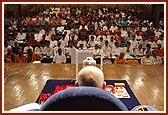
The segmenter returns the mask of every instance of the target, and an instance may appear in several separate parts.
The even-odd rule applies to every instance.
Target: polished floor
[[[2,110],[7,111],[20,105],[28,103],[35,102],[38,97],[44,86],[46,81],[49,79],[56,79],[63,80],[70,79],[75,80],[77,71],[76,70],[76,69],[80,70],[82,68],[82,64],[77,66],[73,64],[46,64],[42,63],[44,64],[5,64],[4,67],[4,72],[2,76],[3,80],[2,79],[3,93],[2,92],[3,101]],[[120,79],[127,80],[127,81],[135,95],[138,99],[141,104],[145,104],[150,105],[157,109],[159,111],[165,111],[165,100],[164,96],[166,92],[165,91],[165,82],[166,82],[164,74],[165,70],[163,65],[157,66],[132,65],[118,65],[109,64],[105,65],[96,65],[102,69],[105,75],[105,79],[108,80],[115,80]]]

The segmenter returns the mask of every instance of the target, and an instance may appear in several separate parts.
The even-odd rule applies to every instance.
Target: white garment
[[[102,49],[103,53],[102,51],[104,57],[110,57],[111,52],[112,50],[110,46],[109,45],[107,46],[103,46]]]
[[[156,42],[155,41],[151,42],[151,41],[147,43],[151,45],[151,48],[156,48],[157,46]]]
[[[53,48],[57,46],[57,41],[56,40],[52,41],[51,39],[50,43],[50,47],[52,47]]]
[[[121,37],[128,37],[128,32],[126,30],[122,30],[121,33]]]
[[[115,55],[120,55],[120,47],[114,47],[112,50],[112,57]]]
[[[34,33],[35,40],[39,41],[38,42],[42,40],[42,38],[43,34],[37,33],[35,35]]]
[[[33,53],[33,47],[29,46],[25,46],[27,47],[24,47],[23,53],[27,53],[27,50],[30,49],[31,49]]]
[[[45,46],[44,48],[44,52],[47,57],[51,57],[52,59],[53,55],[53,48]]]
[[[54,55],[53,62],[61,64],[59,63],[66,63],[66,56],[64,54],[60,55],[58,53],[55,57]]]
[[[130,44],[130,48],[133,48],[131,49],[136,48],[138,47],[138,41],[136,40],[130,40],[131,46]]]
[[[44,48],[42,47],[35,47],[35,48],[34,52],[39,55],[42,55],[44,52]]]
[[[102,35],[97,36],[97,39],[95,40],[99,41],[101,36],[102,38],[103,36],[103,40],[106,40],[106,36]]]
[[[24,33],[20,34],[22,33],[18,33],[16,39],[16,40],[21,41],[25,40],[26,38],[26,34]]]
[[[61,48],[63,54],[65,54],[65,52],[64,47],[60,47],[62,46],[58,47],[58,46],[53,49],[54,55],[55,57],[58,53],[58,49]]]
[[[51,35],[46,35],[45,40],[50,41],[51,41]]]
[[[158,40],[157,43],[157,44],[161,44],[161,48],[164,48],[164,40],[160,41],[162,40]]]
[[[26,111],[35,110],[39,110],[41,106],[42,105],[40,105],[37,103],[28,103],[30,104],[25,104],[21,106],[14,108],[8,111],[14,112],[21,111]]]
[[[95,58],[99,58],[102,57],[97,55],[100,55],[100,51],[102,50],[98,49],[95,49],[94,47],[93,52],[94,56],[95,54]]]
[[[64,26],[59,26],[61,27],[57,27],[56,31],[57,29],[57,31],[62,33],[64,29]]]
[[[144,49],[140,49],[140,51],[138,48],[134,50],[134,55],[137,56],[138,55],[139,56],[143,56],[144,55],[143,50]]]
[[[80,47],[80,44],[83,44],[83,47],[86,47],[86,41],[84,41],[80,40],[79,42],[78,40],[77,47]]]

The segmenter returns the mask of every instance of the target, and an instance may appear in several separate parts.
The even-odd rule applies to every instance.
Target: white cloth
[[[14,108],[8,111],[10,111],[14,112],[19,111],[26,111],[35,110],[39,110],[41,106],[42,105],[40,105],[36,103],[31,103],[27,104]]]
[[[66,56],[62,54],[62,55],[57,54],[55,57],[54,55],[53,62],[61,64],[59,63],[66,63]]]
[[[24,33],[20,34],[22,33],[18,33],[16,39],[16,40],[21,41],[25,40],[26,38],[26,34]]]

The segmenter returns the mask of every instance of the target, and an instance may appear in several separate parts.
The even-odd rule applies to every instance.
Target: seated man
[[[58,50],[58,54],[55,55],[53,59],[53,63],[57,63],[61,64],[62,63],[66,63],[66,56],[62,53],[62,49],[60,47]]]
[[[125,54],[124,52],[120,52],[120,55],[119,56],[115,58],[114,63],[115,64],[126,64],[127,62],[127,61],[125,57],[124,58]]]
[[[141,59],[141,64],[146,65],[154,65],[154,60],[152,56],[151,55],[151,51],[147,51],[145,57],[144,55]]]
[[[39,55],[33,52],[32,51],[31,49],[27,49],[27,63],[33,63],[35,61],[41,61],[42,57]]]

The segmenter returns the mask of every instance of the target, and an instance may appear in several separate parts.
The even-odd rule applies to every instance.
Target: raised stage
[[[42,63],[38,64],[5,64],[3,68],[4,68],[4,73],[2,73],[2,79],[3,90],[2,94],[4,102],[4,110],[7,111],[18,106],[22,104],[31,103],[36,101],[38,97],[46,83],[47,80],[75,80],[76,76],[76,65],[74,64],[49,64]],[[164,65],[156,66],[133,65],[120,65],[108,64],[106,65],[101,66],[99,65],[95,65],[98,67],[102,67],[105,76],[105,80],[126,80],[130,88],[140,103],[150,105],[160,111],[164,111]],[[82,65],[78,65],[78,70],[82,69]]]

